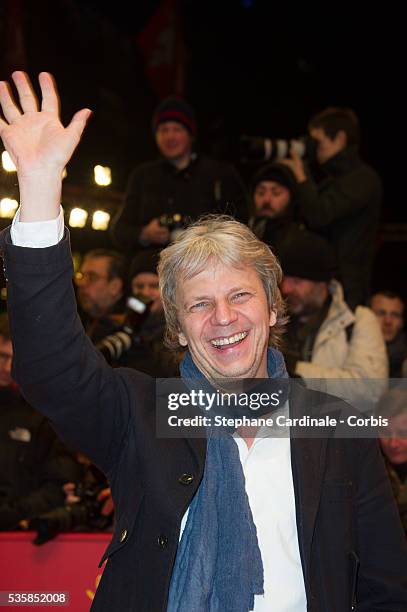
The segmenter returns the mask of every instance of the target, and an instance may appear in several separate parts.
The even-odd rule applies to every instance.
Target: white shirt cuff
[[[60,206],[59,216],[51,220],[36,222],[20,222],[20,210],[18,209],[14,217],[11,228],[11,237],[12,243],[16,246],[35,248],[43,248],[56,245],[63,238],[64,232],[64,218],[62,206]]]

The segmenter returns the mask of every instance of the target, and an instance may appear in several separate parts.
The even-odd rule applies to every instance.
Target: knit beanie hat
[[[273,162],[263,166],[257,171],[252,180],[252,192],[253,194],[258,184],[264,181],[272,181],[286,187],[293,196],[296,188],[296,181],[292,171],[285,165],[277,162]]]
[[[300,228],[295,227],[290,232],[280,247],[278,255],[284,276],[291,276],[318,282],[329,282],[334,277],[335,271],[335,261],[333,253],[330,246],[326,240],[320,236],[316,234]]]
[[[174,97],[169,97],[160,102],[153,115],[152,125],[154,134],[156,131],[158,126],[162,123],[169,121],[177,122],[184,126],[189,131],[192,136],[196,136],[197,128],[194,111],[190,105],[183,99]]]

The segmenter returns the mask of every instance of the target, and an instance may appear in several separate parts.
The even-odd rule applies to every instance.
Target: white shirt
[[[250,450],[245,442],[238,434],[234,435],[243,469],[249,502],[257,532],[264,570],[264,595],[255,596],[254,612],[306,612],[307,604],[297,533],[295,500],[291,465],[290,438],[264,437],[264,432],[254,440]],[[15,215],[11,230],[11,238],[14,245],[35,248],[42,248],[56,244],[63,238],[64,226],[63,212],[61,207],[59,217],[51,221],[23,223],[19,221],[19,210]],[[182,520],[180,538],[186,523],[188,510]]]
[[[257,533],[264,571],[264,595],[256,595],[253,612],[306,612],[307,604],[297,533],[295,500],[291,464],[290,437],[267,437],[267,428],[261,428],[250,449],[244,440],[236,432],[233,437],[237,445],[244,475],[246,490]],[[181,537],[186,524],[188,513],[188,509],[181,522]],[[288,410],[288,403],[281,411]]]
[[[235,441],[238,447],[246,484],[246,490],[256,529],[264,568],[264,595],[255,597],[254,612],[305,612],[307,608],[306,597],[299,547],[296,520],[296,509],[291,464],[290,437],[256,437],[250,449],[240,436],[235,436]]]

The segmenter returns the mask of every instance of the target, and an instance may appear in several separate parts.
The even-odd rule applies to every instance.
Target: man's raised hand
[[[57,168],[61,173],[79,142],[81,136],[91,111],[84,109],[75,114],[70,124],[65,129],[59,119],[59,101],[56,86],[52,75],[44,72],[38,76],[42,94],[42,101],[40,109],[29,78],[24,72],[18,71],[13,73],[12,77],[18,92],[21,109],[14,100],[8,82],[0,82],[0,100],[5,120],[0,119],[0,134],[5,146],[17,168],[20,177],[32,173]]]
[[[0,102],[4,118],[0,118],[0,136],[17,169],[20,190],[21,220],[36,221],[54,218],[58,213],[60,197],[62,172],[72,155],[79,142],[87,120],[92,112],[87,108],[76,113],[68,126],[64,128],[59,117],[59,100],[55,81],[50,73],[42,72],[39,76],[42,99],[40,108],[29,78],[23,71],[16,71],[12,76],[19,98],[19,106],[15,100],[8,82],[0,81]]]

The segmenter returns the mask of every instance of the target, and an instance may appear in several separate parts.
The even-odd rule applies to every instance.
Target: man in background
[[[152,123],[153,132],[160,157],[155,161],[143,164],[135,168],[129,179],[124,203],[112,225],[113,236],[118,248],[130,251],[149,246],[166,246],[173,238],[173,232],[205,213],[226,213],[231,214],[242,220],[247,220],[247,200],[245,186],[232,165],[210,158],[195,151],[195,141],[197,134],[197,125],[194,110],[186,101],[176,98],[167,98],[159,104],[154,113]]]
[[[377,401],[384,390],[388,375],[387,355],[377,318],[369,308],[360,306],[353,312],[345,300],[341,284],[334,279],[335,261],[328,243],[322,237],[307,231],[297,231],[279,254],[284,274],[281,290],[286,301],[290,319],[284,339],[284,352],[289,372],[293,375],[302,377],[311,389],[323,378],[327,392],[349,399],[367,398]]]
[[[300,225],[298,217],[298,205],[296,201],[296,184],[295,177],[288,167],[278,162],[273,162],[261,167],[253,177],[251,186],[252,200],[251,213],[248,224],[258,238],[266,242],[277,256],[281,245],[292,229],[294,224]]]
[[[404,315],[405,305],[401,296],[396,293],[389,291],[379,291],[372,296],[370,300],[370,307],[376,315],[380,324],[387,351],[389,362],[389,376],[392,378],[397,378],[402,376],[402,369],[403,363],[407,358],[407,343],[404,328]]]
[[[365,304],[370,294],[370,280],[375,241],[379,218],[382,195],[381,180],[375,171],[359,157],[360,131],[358,119],[352,109],[331,107],[324,110],[313,117],[308,126],[309,133],[316,144],[316,162],[324,176],[320,182],[316,183],[306,170],[303,162],[297,153],[293,151],[290,158],[281,162],[291,168],[296,178],[299,209],[302,217],[310,230],[315,231],[329,240],[333,247],[347,304],[352,309],[361,304]]]
[[[395,387],[383,395],[377,407],[377,414],[389,420],[390,425],[385,435],[380,438],[381,447],[386,460],[386,465],[388,470],[403,526],[407,536],[407,387]]]
[[[77,297],[83,323],[87,334],[91,339],[95,343],[114,331],[121,325],[124,316],[126,283],[127,279],[127,260],[123,255],[113,250],[103,249],[96,249],[86,253],[79,271],[74,278],[77,289]]]

